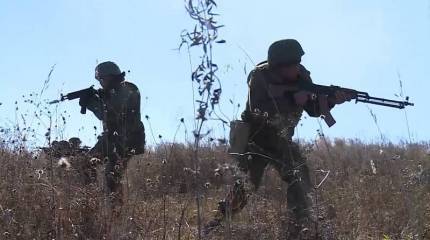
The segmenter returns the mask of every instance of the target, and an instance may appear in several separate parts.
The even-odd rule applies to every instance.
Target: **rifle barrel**
[[[93,92],[93,91],[97,91],[94,89],[94,85],[91,86],[91,87],[84,89],[72,92],[69,93],[65,95],[61,94],[61,98],[59,100],[55,100],[48,103],[50,104],[54,104],[67,100],[73,100],[79,98],[80,98],[85,95],[87,95]]]
[[[378,105],[396,108],[400,109],[404,109],[407,106],[414,106],[414,104],[407,101],[400,101],[396,100],[373,97],[368,95],[364,95],[358,94],[356,100],[356,102],[360,102]]]
[[[51,101],[47,104],[55,104],[61,102],[61,100],[54,100],[52,101]]]

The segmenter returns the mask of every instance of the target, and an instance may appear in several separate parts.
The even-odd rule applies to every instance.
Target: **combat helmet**
[[[97,65],[95,69],[95,77],[98,81],[99,80],[105,76],[111,75],[114,76],[118,76],[124,74],[124,72],[121,72],[120,68],[119,67],[116,63],[109,61],[105,61],[107,62],[103,62]]]
[[[270,45],[268,52],[268,62],[269,66],[273,66],[286,65],[294,63],[299,63],[301,60],[301,58],[305,53],[303,49],[298,41],[294,39],[286,39],[280,40],[275,42]]]

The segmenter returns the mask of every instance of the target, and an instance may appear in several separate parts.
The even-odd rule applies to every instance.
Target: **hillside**
[[[112,217],[105,204],[102,186],[102,170],[99,166],[99,183],[87,185],[83,183],[78,159],[69,159],[72,167],[64,168],[57,165],[57,160],[43,154],[35,155],[24,151],[18,152],[4,146],[0,152],[0,224],[1,239],[195,239],[197,229],[194,191],[195,187],[194,174],[190,148],[184,145],[166,145],[158,147],[142,156],[137,156],[130,161],[124,181],[126,196],[126,202],[120,213]],[[322,235],[334,236],[338,239],[430,239],[430,160],[428,144],[394,145],[369,145],[354,141],[335,140],[334,142],[318,142],[302,146],[308,156],[315,184],[319,184],[329,170],[329,176],[314,193],[314,200],[317,204],[318,227]],[[275,171],[267,169],[262,187],[251,197],[248,206],[230,222],[210,235],[208,239],[280,239],[285,232],[284,226],[287,218],[285,195],[287,186],[280,181]],[[203,147],[199,173],[203,208],[202,218],[206,221],[211,217],[218,201],[227,191],[227,187],[232,181],[233,166],[232,161],[225,152],[225,146],[211,146]]]

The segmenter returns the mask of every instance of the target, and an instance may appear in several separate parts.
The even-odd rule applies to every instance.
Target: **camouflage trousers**
[[[299,220],[308,217],[308,210],[310,206],[310,201],[308,195],[311,189],[311,186],[308,168],[304,159],[300,153],[298,146],[295,144],[286,145],[282,158],[277,159],[271,156],[257,151],[257,146],[250,146],[250,151],[239,159],[239,167],[246,175],[238,178],[235,182],[233,188],[227,196],[226,201],[231,203],[230,206],[233,214],[241,209],[246,205],[247,199],[246,193],[250,187],[254,187],[254,190],[258,190],[266,167],[270,164],[277,170],[282,180],[288,184],[287,195],[287,205],[296,220]],[[249,186],[250,182],[252,186]]]
[[[310,218],[310,210],[312,202],[309,196],[312,188],[309,174],[309,170],[306,164],[306,160],[301,153],[298,145],[290,140],[283,139],[277,135],[275,131],[261,131],[253,136],[248,146],[247,152],[236,157],[239,163],[238,167],[244,174],[238,177],[234,185],[230,190],[225,199],[220,202],[217,216],[214,221],[207,226],[210,230],[211,224],[215,226],[227,217],[235,214],[242,210],[246,205],[249,197],[249,188],[253,187],[255,191],[259,188],[264,172],[268,165],[273,166],[279,174],[282,180],[288,184],[287,197],[287,207],[289,211],[290,226],[297,226],[303,224],[307,224]]]
[[[109,197],[111,202],[115,204],[122,204],[123,200],[122,198],[123,192],[121,181],[124,173],[126,169],[128,161],[131,157],[129,155],[125,154],[119,143],[113,139],[101,136],[95,146],[91,149],[90,154],[99,158],[104,162],[105,188],[105,192]]]

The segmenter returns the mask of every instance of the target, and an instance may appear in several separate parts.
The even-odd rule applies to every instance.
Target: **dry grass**
[[[42,156],[36,159],[26,151],[15,152],[2,146],[0,152],[0,239],[195,239],[197,226],[196,208],[193,190],[195,185],[192,168],[192,151],[185,145],[161,145],[142,156],[136,157],[131,160],[124,178],[126,201],[121,213],[113,216],[105,205],[102,182],[85,186],[80,172],[76,171],[76,160],[71,159],[72,169],[67,171],[54,165],[57,160]],[[355,141],[337,140],[327,145],[320,142],[304,146],[316,183],[325,175],[314,170],[330,170],[330,176],[317,191],[314,198],[318,203],[319,227],[321,232],[333,231],[338,239],[385,239],[407,239],[430,239],[430,164],[429,147],[426,143],[407,145],[370,145]],[[207,238],[211,239],[282,239],[285,233],[286,211],[286,186],[278,178],[275,171],[268,169],[261,189],[251,197],[249,204],[238,216]],[[232,161],[225,152],[225,147],[212,145],[202,149],[200,175],[203,188],[202,199],[203,218],[206,222],[212,215],[218,200],[223,197],[232,179],[231,174]]]

